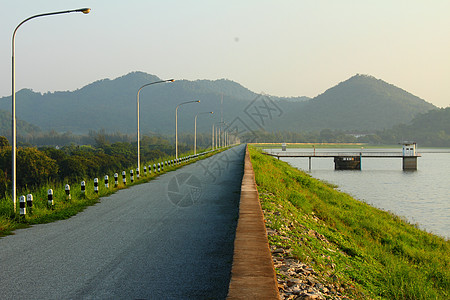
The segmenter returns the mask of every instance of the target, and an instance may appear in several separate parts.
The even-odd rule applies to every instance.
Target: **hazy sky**
[[[34,19],[21,26],[16,36],[16,90],[30,88],[38,92],[73,90],[100,79],[118,77],[133,71],[143,71],[160,77],[192,80],[225,78],[238,82],[253,91],[279,96],[314,96],[358,73],[373,75],[408,91],[440,107],[450,107],[450,0],[444,0],[309,0],[243,0],[209,1],[169,0],[161,1],[139,0],[39,0],[0,0],[0,96],[11,95],[11,38],[15,27],[27,17],[40,13],[86,7],[93,8],[89,15],[77,13]]]

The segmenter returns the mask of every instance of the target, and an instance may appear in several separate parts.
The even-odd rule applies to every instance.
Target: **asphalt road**
[[[160,176],[156,180],[120,191],[75,216],[70,219],[19,230],[15,234],[0,239],[0,299],[223,299],[227,296],[233,253],[233,245],[238,215],[240,188],[242,178],[245,147],[241,145],[206,159]]]

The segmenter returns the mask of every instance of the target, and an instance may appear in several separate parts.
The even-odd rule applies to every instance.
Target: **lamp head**
[[[82,12],[84,14],[89,14],[91,10],[91,8],[83,8],[78,11]]]

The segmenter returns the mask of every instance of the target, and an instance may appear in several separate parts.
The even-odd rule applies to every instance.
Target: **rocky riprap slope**
[[[271,244],[270,248],[277,277],[280,299],[310,300],[315,299],[354,299],[344,295],[347,289],[351,290],[355,289],[351,285],[347,285],[337,282],[333,270],[335,266],[332,264],[329,265],[330,270],[324,274],[320,274],[315,271],[313,267],[302,262],[292,255],[290,248],[282,247]],[[270,218],[266,218],[266,228],[268,236],[277,236],[282,239],[290,239],[286,232],[295,226],[303,226],[286,220],[283,230],[270,229]],[[327,242],[325,237],[313,230],[308,230],[308,236],[311,238],[316,238],[321,240]],[[263,210],[265,215],[270,214],[280,217],[278,212],[271,212]]]

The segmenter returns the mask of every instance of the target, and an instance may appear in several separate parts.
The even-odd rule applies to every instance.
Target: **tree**
[[[2,136],[0,136],[0,149],[2,149],[6,147],[9,147],[10,145],[6,137]]]
[[[7,179],[6,174],[7,173],[2,170],[0,170],[0,199],[6,196],[6,190],[8,189],[8,185],[9,181]]]
[[[55,161],[44,154],[35,148],[19,148],[17,155],[17,186],[22,188],[26,186],[38,186],[46,182],[50,179],[55,179],[57,175],[58,171],[58,167]],[[8,151],[11,153],[11,150]]]
[[[60,179],[66,179],[70,182],[72,182],[76,181],[81,178],[83,178],[86,174],[86,169],[87,169],[85,165],[81,163],[79,157],[75,156],[71,156],[62,160],[59,164],[59,175]]]

